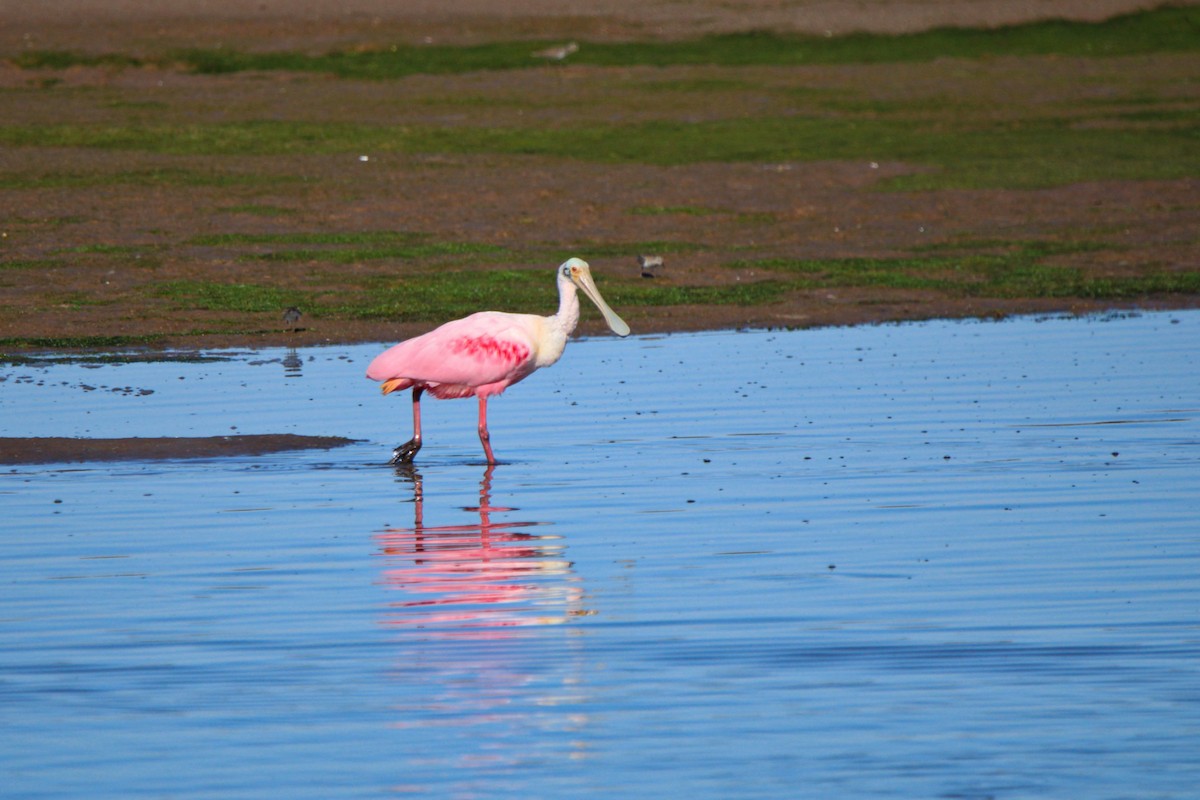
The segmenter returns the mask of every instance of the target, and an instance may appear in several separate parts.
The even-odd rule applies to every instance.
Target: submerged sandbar
[[[303,449],[331,449],[353,443],[352,439],[334,436],[310,436],[291,434],[259,434],[204,437],[109,438],[35,437],[0,437],[0,464],[68,463],[73,462],[188,459],[256,455]]]

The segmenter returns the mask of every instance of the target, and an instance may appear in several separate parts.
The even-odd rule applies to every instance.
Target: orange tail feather
[[[383,382],[381,386],[382,394],[386,395],[392,392],[409,388],[412,384],[412,380],[405,378],[393,378]]]

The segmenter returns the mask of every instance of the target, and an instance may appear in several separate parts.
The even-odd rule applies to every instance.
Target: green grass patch
[[[121,69],[145,66],[146,60],[125,55],[109,53],[103,54],[88,54],[71,51],[51,50],[26,50],[9,59],[16,66],[23,69],[42,69],[61,70],[79,66],[104,67]]]
[[[974,59],[1001,56],[1059,55],[1097,57],[1200,50],[1200,11],[1193,7],[1168,7],[1120,16],[1098,23],[1055,20],[988,29],[946,28],[904,35],[853,34],[828,37],[757,32],[709,36],[686,42],[584,42],[568,62],[601,66],[667,66],[680,65],[767,66],[819,64],[924,62],[947,57]],[[435,45],[399,45],[313,55],[291,52],[248,53],[224,48],[182,50],[147,60],[117,54],[93,55],[60,51],[24,51],[11,60],[24,69],[64,69],[74,65],[125,67],[178,65],[201,74],[225,74],[247,71],[323,72],[345,78],[392,79],[418,74],[441,74],[488,70],[528,69],[545,64],[531,54],[547,45],[562,43],[517,41],[463,46]]]
[[[564,259],[573,253],[585,259],[627,257],[632,259],[639,255],[665,255],[694,252],[712,249],[708,246],[696,243],[672,240],[654,240],[638,242],[610,242],[588,241],[577,242],[569,247],[556,249],[554,259],[563,254]]]
[[[128,100],[118,99],[102,103],[103,107],[120,110],[141,111],[160,112],[164,112],[170,109],[170,105],[164,101],[156,100]]]
[[[466,256],[496,258],[508,254],[504,248],[489,245],[451,242],[431,242],[422,244],[369,247],[281,250],[258,254],[249,254],[247,258],[275,262],[324,262],[342,264],[384,259],[413,260],[430,259],[449,256]]]
[[[289,208],[267,204],[238,204],[219,208],[220,211],[235,214],[241,214],[265,217],[280,217],[292,215],[298,213],[296,209]]]
[[[401,231],[366,231],[362,232],[302,232],[259,234],[232,233],[197,236],[189,240],[189,244],[212,246],[271,245],[299,245],[307,247],[274,250],[262,253],[249,253],[244,257],[264,261],[354,263],[363,261],[387,259],[414,260],[443,258],[447,256],[497,258],[509,255],[507,248],[481,243],[437,241],[427,234]]]
[[[1200,108],[1191,96],[1133,97],[1128,108],[1112,100],[1030,104],[994,99],[985,91],[964,101],[919,96],[883,101],[858,93],[806,88],[766,89],[777,101],[756,111],[716,119],[721,104],[706,104],[702,119],[657,119],[622,122],[581,121],[573,113],[538,116],[536,123],[507,126],[380,125],[345,121],[253,120],[175,123],[133,118],[89,124],[0,124],[0,147],[56,147],[140,152],[179,156],[355,155],[368,152],[426,155],[525,155],[592,162],[679,165],[714,162],[896,161],[919,167],[913,173],[880,181],[879,189],[906,191],[957,188],[1040,188],[1088,181],[1177,179],[1200,177]],[[942,30],[904,36],[795,37],[770,34],[742,34],[679,42],[633,43],[585,43],[571,61],[601,64],[712,64],[730,66],[846,61],[876,63],[956,56],[1061,54],[1092,56],[1152,52],[1200,51],[1200,6],[1131,14],[1098,24],[1047,22],[990,30]],[[417,46],[315,56],[291,53],[240,53],[226,49],[170,56],[198,71],[229,72],[247,69],[316,70],[348,76],[392,78],[403,74],[529,67],[539,43],[520,42],[461,47]],[[293,176],[159,169],[109,173],[0,174],[0,189],[83,188],[127,183],[172,186],[269,186],[299,179]],[[702,215],[724,213],[697,205],[634,207],[632,215]],[[682,84],[687,91],[716,93],[744,89],[743,82],[699,78]],[[15,62],[30,68],[70,65],[69,54],[23,53]],[[375,247],[408,242],[356,242],[374,248],[346,258],[410,257]],[[658,93],[668,81],[625,82],[621,91]],[[283,250],[261,258],[337,258]],[[654,115],[679,114],[652,96]],[[101,64],[99,56],[80,56],[84,63]],[[476,99],[481,105],[499,102],[485,95]]]
[[[634,216],[667,216],[671,215],[704,217],[709,216],[726,216],[744,223],[763,223],[776,221],[776,214],[769,212],[738,212],[730,209],[701,206],[681,205],[677,206],[648,205],[632,207],[628,213]]]
[[[648,92],[664,93],[707,94],[762,91],[763,87],[760,83],[748,79],[726,78],[677,78],[669,80],[646,81],[639,84],[639,88]],[[815,94],[830,96],[838,94],[830,90],[810,90]],[[796,90],[797,94],[802,90]]]
[[[156,334],[146,335],[107,335],[85,336],[43,337],[16,337],[0,338],[0,347],[10,347],[34,349],[111,349],[138,346],[152,346],[162,340],[163,336]],[[22,356],[2,354],[0,360],[9,363],[20,363]]]
[[[351,153],[365,149],[422,153],[535,155],[598,162],[673,165],[709,162],[848,160],[865,161],[896,160],[933,167],[933,171],[890,179],[883,186],[901,190],[944,188],[1035,188],[1098,180],[1171,179],[1200,176],[1200,116],[1179,112],[1168,127],[1139,126],[1085,127],[1066,119],[949,119],[927,123],[898,116],[827,117],[783,116],[691,122],[659,120],[622,125],[577,125],[554,128],[393,127],[339,123],[259,121],[207,125],[111,126],[54,125],[0,126],[0,144],[134,150],[183,155],[235,155]]]
[[[634,207],[628,212],[632,215],[642,216],[680,215],[689,216],[709,216],[731,213],[726,210],[710,208],[703,206],[680,205],[674,206],[652,205]]]
[[[378,279],[365,291],[347,297],[330,311],[339,316],[362,319],[394,319],[400,321],[444,321],[484,310],[499,310],[530,313],[551,314],[557,306],[557,297],[553,280],[546,270],[495,270],[482,272],[447,271],[396,278]]]
[[[603,289],[605,297],[614,308],[645,306],[708,305],[757,305],[775,302],[790,288],[787,282],[776,280],[743,281],[717,286],[663,285],[643,281],[638,283],[622,282]]]
[[[376,49],[360,49],[349,52],[335,51],[320,55],[286,52],[249,53],[226,49],[190,49],[170,54],[166,59],[198,74],[225,74],[247,71],[282,71],[327,73],[343,78],[382,80],[400,78],[418,74],[448,74],[487,70],[507,70],[537,66],[540,62],[530,55],[539,45],[526,42],[497,42],[470,46],[429,45],[425,46],[397,45]]]
[[[352,319],[393,319],[399,321],[440,321],[491,308],[551,314],[556,302],[553,283],[543,271],[487,271],[434,273],[388,279],[376,278],[364,281],[362,288],[329,293],[284,290],[262,284],[224,284],[200,281],[174,281],[150,289],[152,296],[167,298],[184,308],[241,312],[281,312],[289,306],[297,306],[310,316]]]
[[[68,248],[64,252],[82,254],[117,255],[140,258],[153,252],[162,250],[165,246],[157,245],[118,245],[98,243],[94,244],[80,245]]]
[[[0,270],[46,270],[59,268],[65,266],[65,262],[60,259],[15,259],[11,260],[0,260]]]
[[[75,311],[83,308],[111,306],[117,302],[116,300],[99,297],[84,291],[71,291],[53,295],[48,299],[53,305]]]
[[[388,142],[384,126],[365,126],[349,124],[265,121],[248,121],[222,124],[146,125],[135,123],[100,125],[36,125],[0,127],[0,142],[12,146],[68,147],[150,152],[177,155],[235,155],[318,154],[354,151],[363,146],[379,147]]]
[[[428,234],[404,231],[372,231],[346,232],[232,233],[213,234],[197,236],[188,240],[189,244],[212,246],[247,245],[282,245],[286,244],[301,245],[342,245],[419,244],[427,242],[430,238]]]
[[[91,188],[108,186],[217,187],[275,187],[295,182],[301,179],[290,176],[164,168],[111,172],[57,171],[41,173],[8,172],[0,175],[0,189],[18,190]],[[29,140],[28,131],[21,133],[8,131],[13,141],[20,141],[25,146],[37,146],[37,142]],[[5,138],[5,131],[0,128],[0,139]],[[64,146],[97,146],[93,145],[59,145]],[[131,147],[119,149],[139,149]]]
[[[168,299],[181,308],[247,313],[281,312],[289,306],[297,306],[313,318],[384,319],[399,321],[439,322],[490,309],[549,315],[555,311],[558,301],[554,283],[545,270],[436,271],[397,277],[364,279],[360,288],[326,292],[291,290],[260,284],[226,284],[203,281],[172,281],[147,289],[150,296]],[[776,300],[786,285],[780,281],[769,280],[757,282],[738,282],[724,286],[668,286],[634,282],[610,281],[600,288],[614,307],[729,304],[752,305]]]
[[[218,311],[255,312],[282,311],[291,306],[311,305],[311,295],[304,292],[283,290],[277,287],[254,284],[229,284],[191,280],[177,280],[158,284],[150,288],[150,295],[172,301],[181,308],[193,308]]]
[[[905,35],[853,34],[829,37],[764,33],[746,33],[712,36],[697,40],[674,43],[638,43],[584,44],[571,62],[614,66],[698,64],[728,66],[764,66],[821,64],[926,62],[941,58],[979,59],[988,57],[1050,55],[1097,57],[1200,50],[1200,10],[1193,7],[1169,7],[1119,16],[1097,23],[1054,20],[994,28],[943,28]]]
[[[929,255],[893,258],[801,259],[775,259],[735,262],[731,267],[764,269],[782,274],[789,287],[800,289],[868,287],[890,289],[931,290],[955,296],[1004,298],[1076,298],[1118,300],[1157,294],[1189,294],[1200,292],[1200,269],[1180,271],[1145,268],[1138,275],[1118,276],[1094,275],[1081,268],[1052,263],[1051,257],[1113,249],[1107,245],[1091,242],[1039,242],[1001,243],[985,242],[954,245],[968,251],[957,255]]]

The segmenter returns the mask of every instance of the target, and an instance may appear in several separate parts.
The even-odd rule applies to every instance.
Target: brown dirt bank
[[[459,270],[510,268],[545,270],[572,254],[590,261],[602,290],[638,275],[631,255],[611,256],[614,243],[659,242],[668,263],[657,285],[720,286],[770,277],[739,259],[888,259],[956,242],[1102,241],[1107,249],[1056,256],[1055,265],[1119,279],[1143,270],[1192,271],[1200,261],[1200,182],[1193,179],[1086,182],[1052,188],[881,191],[880,182],[927,168],[878,158],[841,162],[703,163],[673,166],[593,163],[539,156],[376,153],[205,155],[119,148],[0,146],[0,351],[44,349],[55,341],[115,336],[157,347],[222,347],[396,340],[427,329],[439,320],[408,322],[306,314],[295,327],[281,320],[283,309],[217,310],[157,290],[182,284],[267,285],[280,291],[342,293],[386,282],[412,266],[402,259],[263,261],[265,247],[212,245],[213,236],[407,231],[442,242],[492,245],[539,256],[519,264],[463,258],[433,263]],[[163,68],[26,70],[0,64],[0,117],[6,125],[95,128],[258,121],[504,127],[535,117],[547,125],[651,119],[710,120],[712,92],[752,114],[783,98],[805,113],[825,113],[844,97],[866,106],[966,103],[979,94],[1049,114],[1078,103],[1072,124],[1104,125],[1089,108],[1135,118],[1156,85],[1170,84],[1164,107],[1195,102],[1194,56],[1121,59],[1012,58],[913,65],[829,66],[725,72],[699,67],[595,70],[574,66],[372,82],[293,74],[195,75]],[[1135,0],[865,0],[856,3],[753,0],[551,2],[334,0],[167,2],[73,0],[54,4],[6,2],[0,13],[0,54],[59,47],[130,53],[184,44],[322,51],[351,42],[502,39],[516,37],[679,37],[732,29],[909,31],[940,25],[989,25],[1052,17],[1095,19],[1159,5]],[[638,333],[741,327],[798,327],[946,317],[1200,306],[1200,297],[1176,294],[1102,301],[1076,297],[964,297],[911,289],[866,287],[790,290],[757,305],[616,307]],[[581,333],[602,333],[598,315],[586,308]],[[1124,125],[1176,124],[1149,119]]]
[[[1092,21],[1162,5],[1158,0],[862,0],[852,3],[832,0],[547,0],[259,0],[249,3],[235,0],[62,0],[52,3],[0,1],[0,48],[65,48],[95,51],[137,52],[142,47],[222,45],[260,49],[325,49],[369,41],[468,43],[496,39],[564,37],[587,39],[671,39],[734,31],[767,30],[841,34],[850,32],[901,33],[949,26],[968,27],[997,26],[1053,18]]]
[[[303,449],[330,449],[350,444],[353,440],[339,437],[286,434],[264,434],[208,437],[118,438],[112,439],[53,437],[21,438],[0,438],[0,465],[140,460],[170,460],[257,455]]]
[[[541,261],[516,266],[544,272],[548,293],[555,264],[573,254],[589,260],[601,290],[609,294],[622,281],[656,285],[721,286],[773,278],[760,268],[729,266],[748,251],[756,258],[887,258],[903,256],[916,246],[967,240],[1021,241],[1090,238],[1099,230],[1111,249],[1058,257],[1062,265],[1118,278],[1146,265],[1179,270],[1194,269],[1199,256],[1200,184],[1187,180],[1083,184],[1040,190],[968,190],[898,193],[871,191],[870,181],[908,169],[896,164],[700,165],[668,168],[537,162],[519,158],[449,159],[433,164],[406,157],[376,159],[366,166],[317,156],[284,167],[330,179],[314,188],[287,186],[282,190],[120,185],[91,190],[5,192],[21,222],[9,227],[8,252],[14,263],[54,263],[50,268],[0,270],[0,341],[0,351],[47,349],[38,340],[103,336],[129,337],[132,344],[185,348],[302,345],[398,340],[429,329],[439,320],[408,322],[306,315],[294,326],[282,321],[283,307],[265,311],[206,310],[157,296],[156,287],[184,281],[271,285],[282,291],[331,291],[391,281],[410,267],[387,258],[334,267],[321,261],[265,270],[252,245],[239,250],[188,243],[194,235],[232,230],[244,234],[322,230],[416,230],[444,240],[498,243],[510,248],[544,248],[548,230],[564,245]],[[1179,294],[1114,301],[1067,297],[975,297],[883,286],[786,290],[756,305],[616,306],[636,334],[746,327],[807,327],[950,317],[1200,306],[1200,297]],[[588,243],[680,241],[695,249],[665,252],[665,268],[658,278],[642,280],[632,256],[593,255]],[[720,213],[630,215],[630,207],[715,207]],[[284,219],[229,210],[241,203],[289,209]],[[606,331],[596,311],[587,305],[579,332],[596,335]],[[461,259],[452,268],[483,271],[507,265]],[[113,160],[137,171],[156,159],[118,156]],[[549,295],[543,308],[505,309],[552,313]]]

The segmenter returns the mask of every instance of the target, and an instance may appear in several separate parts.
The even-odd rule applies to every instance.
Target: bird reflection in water
[[[413,484],[414,522],[411,528],[388,528],[375,535],[386,563],[384,584],[404,593],[404,597],[388,604],[387,624],[441,631],[446,635],[476,638],[505,636],[505,629],[534,625],[559,624],[588,613],[581,608],[582,588],[570,562],[564,558],[565,545],[558,536],[527,532],[543,523],[527,521],[496,521],[492,515],[513,512],[515,508],[492,506],[491,495],[494,465],[488,465],[481,480],[478,506],[466,506],[462,510],[478,513],[479,519],[466,524],[429,526],[424,524],[424,490],[422,476],[410,464],[397,468],[397,475]]]
[[[302,376],[303,361],[295,348],[290,348],[287,352],[282,361],[285,377],[289,378]]]
[[[565,623],[591,613],[582,609],[582,581],[566,558],[563,537],[530,532],[545,523],[507,520],[516,509],[491,504],[494,466],[487,466],[480,483],[478,504],[461,508],[479,519],[456,525],[425,525],[424,481],[412,464],[397,467],[398,480],[413,487],[414,521],[411,527],[385,529],[375,535],[383,562],[383,584],[397,595],[384,606],[382,624],[397,632],[397,667],[390,675],[397,685],[392,728],[424,732],[407,753],[405,784],[415,791],[466,796],[485,796],[495,791],[497,778],[532,762],[549,764],[587,757],[588,702],[582,678],[585,648],[579,627]]]

